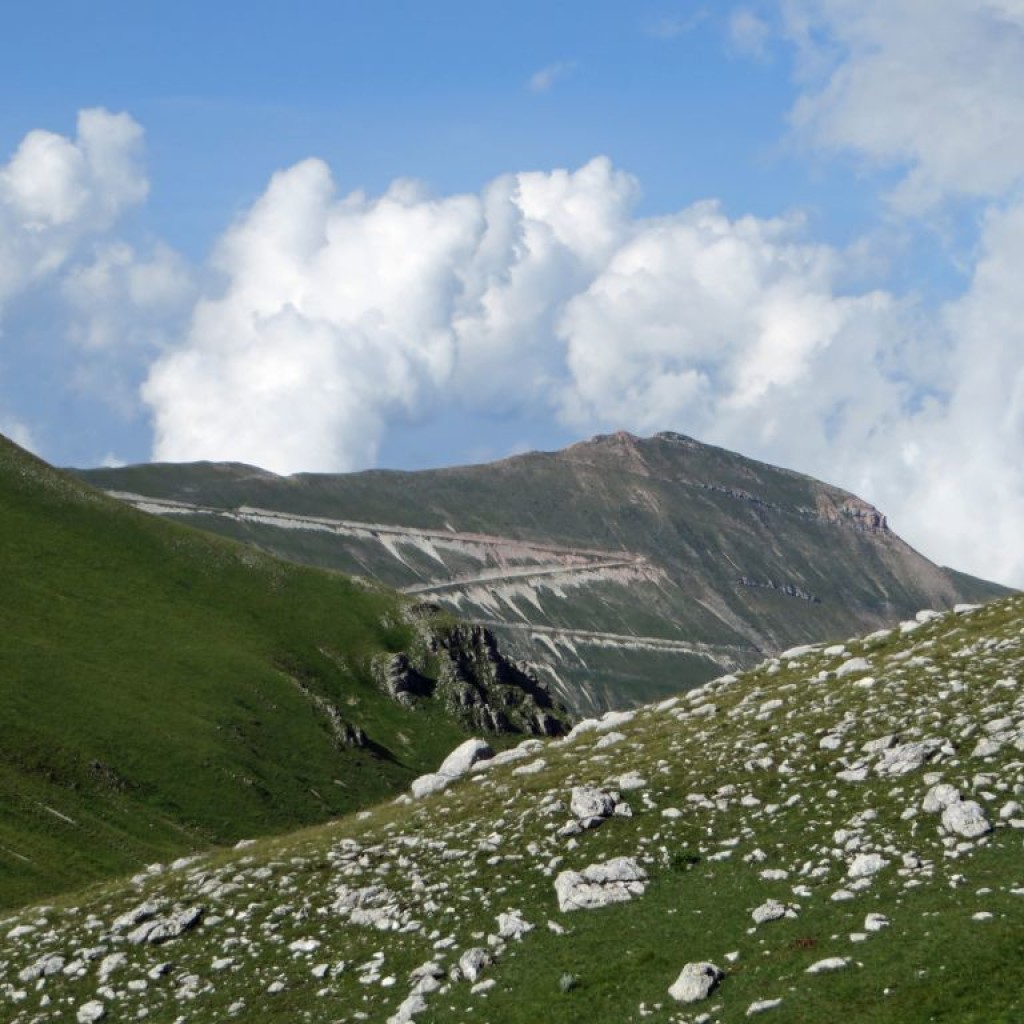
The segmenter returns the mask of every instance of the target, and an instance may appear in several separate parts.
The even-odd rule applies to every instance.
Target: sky
[[[244,461],[282,473],[451,465],[561,447],[600,432],[674,430],[843,486],[878,506],[901,536],[939,564],[1024,587],[1024,0],[646,0],[622,1],[310,0],[153,4],[108,0],[11,0],[0,39],[0,431],[59,466],[207,459]]]

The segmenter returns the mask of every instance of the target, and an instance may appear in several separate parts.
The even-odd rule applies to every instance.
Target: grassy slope
[[[127,1020],[144,1008],[150,1020],[306,1022],[385,1022],[410,991],[409,971],[432,960],[448,971],[466,948],[488,946],[499,913],[514,909],[535,926],[522,942],[509,942],[482,977],[493,986],[476,992],[466,980],[445,980],[416,1020],[424,1024],[483,1021],[493,1024],[624,1022],[742,1022],[757,999],[783,1000],[765,1019],[780,1024],[963,1022],[1007,1022],[1020,1020],[1024,892],[1020,808],[998,815],[1024,792],[1024,703],[1017,680],[1024,671],[1024,599],[1014,597],[976,612],[779,661],[617,724],[621,737],[590,731],[567,742],[533,746],[519,767],[542,759],[537,772],[515,774],[516,764],[495,768],[422,802],[382,806],[370,814],[217,856],[130,885],[115,885],[47,909],[28,908],[0,923],[0,936],[21,924],[35,930],[0,945],[0,996],[14,1024],[66,1020],[88,999],[99,998]],[[554,875],[617,855],[636,857],[648,873],[647,891],[631,901],[599,910],[559,913],[553,887]],[[206,907],[204,924],[163,947],[132,945],[110,926],[115,916],[146,898]],[[625,795],[635,812],[571,840],[557,838],[573,784],[607,785],[632,769],[646,782]],[[978,841],[957,841],[920,805],[925,792],[940,777],[983,805],[996,829]],[[936,736],[949,744],[931,763],[893,778],[874,771],[879,755],[861,748],[891,733],[904,742]],[[677,1005],[666,994],[684,962],[707,959],[727,971],[721,987],[706,1003]],[[397,931],[353,924],[332,904],[340,891],[383,886]],[[16,976],[44,954],[71,955],[84,946],[98,951],[77,977],[58,973],[36,988]],[[795,918],[754,926],[750,912],[769,897],[799,905]],[[852,883],[847,868],[860,852],[880,853],[887,863],[867,884]],[[986,723],[1011,718],[1003,748],[985,757],[974,753]],[[127,957],[105,989],[96,979],[99,958],[116,949]],[[809,977],[809,965],[834,955],[849,958],[842,971]],[[836,772],[862,761],[872,768],[863,782],[841,780]],[[885,913],[890,926],[867,934],[865,915]],[[859,656],[869,663],[858,671],[837,671]],[[160,961],[173,965],[163,977],[146,974]]]
[[[9,904],[191,849],[319,820],[384,797],[435,760],[460,737],[457,728],[434,711],[407,712],[376,692],[366,670],[371,655],[409,647],[409,631],[396,622],[394,597],[358,587],[347,579],[289,565],[208,535],[138,514],[57,472],[0,439],[0,567],[5,592],[0,611],[0,905]],[[337,705],[394,759],[365,750],[338,749],[325,718],[293,682],[293,677]]]

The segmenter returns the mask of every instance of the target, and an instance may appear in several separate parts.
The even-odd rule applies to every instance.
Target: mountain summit
[[[646,439],[618,431],[550,453],[533,452],[486,464],[413,472],[377,470],[348,474],[301,474],[283,478],[240,464],[162,464],[80,472],[83,477],[141,508],[254,543],[289,559],[374,578],[493,629],[517,658],[530,663],[564,702],[585,713],[657,699],[797,644],[877,629],[925,607],[944,608],[1005,594],[1005,588],[936,566],[892,533],[882,512],[842,489],[668,431]]]

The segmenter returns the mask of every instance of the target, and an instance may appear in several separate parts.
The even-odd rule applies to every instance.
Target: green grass
[[[130,884],[113,882],[0,920],[0,1002],[15,1024],[73,1019],[74,1008],[98,992],[95,961],[80,980],[58,973],[38,987],[17,982],[17,973],[44,953],[98,947],[128,955],[105,1000],[128,1020],[142,1008],[155,1024],[244,1021],[384,1024],[409,992],[409,971],[434,958],[448,971],[466,948],[487,946],[498,914],[515,908],[535,927],[521,943],[509,942],[483,977],[494,986],[476,994],[464,979],[430,994],[418,1024],[593,1024],[682,1024],[706,1012],[712,1022],[741,1022],[754,1001],[781,997],[782,1005],[759,1020],[791,1024],[1017,1022],[1021,1011],[1024,893],[1022,830],[1001,822],[987,838],[958,851],[945,842],[936,817],[919,810],[932,771],[982,803],[994,822],[1006,801],[1024,798],[1024,755],[1010,742],[988,760],[971,754],[983,723],[1005,715],[1024,723],[1019,683],[1024,667],[1024,599],[1010,599],[964,616],[947,616],[909,633],[847,642],[843,651],[768,663],[729,684],[711,686],[694,700],[715,703],[716,714],[675,716],[690,704],[640,711],[606,748],[595,731],[529,752],[546,763],[534,774],[514,774],[515,764],[491,769],[424,801],[382,804],[369,812],[204,859]],[[885,733],[942,735],[953,751],[903,776],[848,783],[837,778],[839,752],[819,746],[842,725],[847,757]],[[594,911],[559,912],[552,883],[557,873],[620,855],[637,857],[648,872],[648,890],[632,901]],[[165,946],[133,946],[110,932],[113,917],[151,897],[207,908],[202,926]],[[624,794],[635,812],[567,841],[552,834],[564,823],[571,787],[581,784],[607,785],[625,771],[639,771],[648,785]],[[402,916],[398,931],[353,924],[331,906],[345,887],[386,886]],[[685,962],[707,959],[727,973],[711,999],[691,1007],[677,1006],[666,993]],[[831,894],[850,885],[839,829],[857,835],[862,849],[882,852],[890,864],[850,900],[835,902]],[[770,897],[800,904],[798,917],[754,926],[750,911]],[[870,659],[873,687],[835,670],[855,655]],[[891,925],[859,942],[850,941],[871,911],[885,913]],[[844,972],[810,976],[806,967],[832,955],[852,958]],[[162,961],[174,963],[167,977],[135,992],[127,986]],[[208,987],[190,1000],[174,995],[191,974]],[[288,944],[312,936],[322,944],[310,954],[292,952]],[[27,939],[3,940],[12,927],[28,922],[37,928]],[[384,960],[375,981],[359,969],[380,952]],[[787,870],[784,881],[760,877],[763,869]],[[922,867],[901,866],[909,852],[921,858]],[[222,971],[211,966],[220,957],[234,958]]]
[[[409,650],[415,636],[400,620],[397,598],[342,577],[295,566],[232,543],[137,513],[60,474],[0,440],[0,570],[5,586],[0,621],[0,907],[197,848],[322,820],[384,798],[433,765],[462,735],[456,723],[430,705],[410,712],[384,697],[372,682],[369,662],[382,652]],[[377,748],[339,748],[326,718],[295,681],[338,707],[345,720],[361,727]]]

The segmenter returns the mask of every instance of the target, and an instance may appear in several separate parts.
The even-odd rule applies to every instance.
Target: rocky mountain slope
[[[890,530],[882,514],[853,495],[799,474],[772,467],[670,432],[644,440],[619,432],[552,453],[533,453],[486,465],[409,473],[377,471],[343,475],[298,475],[285,478],[240,465],[152,465],[82,472],[81,476],[143,509],[245,540],[288,558],[379,579],[494,629],[518,659],[530,662],[561,699],[583,714],[653,699],[744,666],[791,645],[880,627],[925,606],[942,608],[1008,593],[1004,588],[940,568],[911,549]]]
[[[280,560],[231,541],[142,514],[55,470],[0,437],[0,635],[0,907],[257,832],[263,834],[327,819],[395,794],[471,730],[526,735],[564,732],[565,716],[539,684],[506,658],[490,633],[381,588]]]
[[[563,740],[530,739],[490,760],[475,740],[461,746],[437,773],[400,799],[322,827],[149,869],[130,880],[18,911],[0,921],[0,1007],[11,1024],[140,1019],[155,1022],[473,1022],[738,1022],[754,1017],[774,1022],[1006,1022],[1020,1020],[1024,900],[1024,599],[1016,597],[986,606],[920,614],[897,627],[840,643],[789,650],[738,676],[731,674],[658,704],[582,722]]]

